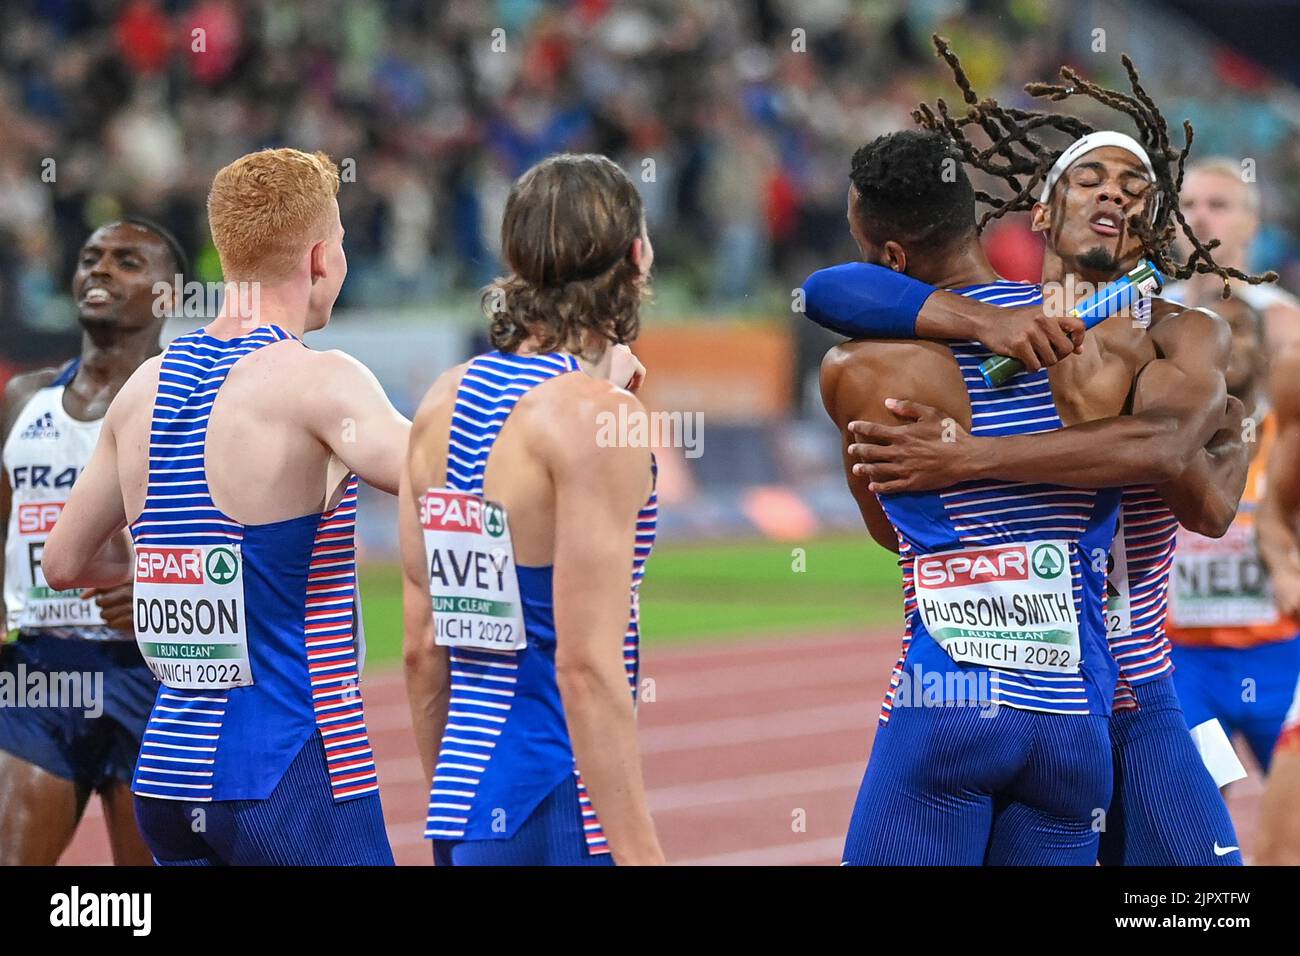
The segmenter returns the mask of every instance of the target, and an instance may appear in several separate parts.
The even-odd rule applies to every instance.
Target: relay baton
[[[1119,279],[1106,285],[1074,307],[1069,314],[1083,320],[1086,329],[1091,329],[1107,318],[1145,297],[1159,292],[1163,288],[1164,278],[1150,261],[1142,260],[1138,266]],[[981,363],[980,370],[987,386],[998,387],[1012,376],[1023,370],[1025,366],[1016,359],[1004,356],[993,356]]]

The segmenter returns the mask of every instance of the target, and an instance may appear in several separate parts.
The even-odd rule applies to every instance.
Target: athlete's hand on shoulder
[[[620,343],[612,346],[612,356],[609,379],[615,385],[635,394],[645,381],[646,367],[632,352],[628,345]]]
[[[911,401],[887,399],[885,404],[896,416],[913,420],[897,427],[862,421],[849,422],[848,428],[859,440],[849,445],[849,454],[857,460],[853,466],[853,474],[870,480],[869,489],[876,494],[925,491],[943,488],[977,477],[981,439],[971,435],[961,424],[932,407]]]
[[[1082,350],[1085,328],[1082,320],[1072,316],[1051,316],[1044,312],[1041,305],[1000,309],[972,319],[976,339],[995,354],[1017,359],[1030,371],[1035,371],[1055,364],[1069,355]]]
[[[111,627],[126,634],[134,635],[133,612],[133,585],[128,583],[110,588],[92,588],[83,590],[80,596],[84,599],[93,598],[98,606],[106,624]]]

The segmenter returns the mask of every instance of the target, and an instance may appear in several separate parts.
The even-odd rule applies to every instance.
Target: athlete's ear
[[[900,244],[892,240],[886,240],[883,249],[883,265],[899,273],[905,273],[907,265],[907,254]]]
[[[1050,206],[1041,202],[1035,203],[1031,211],[1031,231],[1036,232],[1046,232],[1050,230],[1051,222],[1051,211]]]
[[[309,252],[311,281],[314,286],[317,279],[325,277],[327,273],[326,266],[326,243],[323,241],[313,244]]]
[[[629,251],[630,260],[637,269],[642,277],[648,276],[653,262],[654,252],[647,235],[643,231],[643,235],[634,239]]]

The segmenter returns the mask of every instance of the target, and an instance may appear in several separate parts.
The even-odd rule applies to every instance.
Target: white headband
[[[1070,166],[1083,155],[1096,149],[1109,146],[1117,147],[1125,150],[1141,161],[1153,183],[1156,178],[1154,168],[1146,151],[1135,139],[1121,132],[1110,130],[1101,130],[1086,135],[1077,140],[1060,155],[1047,174],[1040,197],[1040,202],[1047,203],[1053,187]]]

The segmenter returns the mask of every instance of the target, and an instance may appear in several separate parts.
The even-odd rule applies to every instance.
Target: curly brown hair
[[[558,154],[539,162],[519,177],[508,194],[502,225],[502,255],[511,272],[485,287],[480,302],[490,321],[490,343],[501,352],[514,352],[531,337],[540,353],[563,349],[585,357],[593,347],[592,334],[612,344],[633,342],[639,331],[639,311],[646,291],[642,273],[631,257],[632,244],[644,230],[643,204],[634,184],[614,162],[600,155]]]

